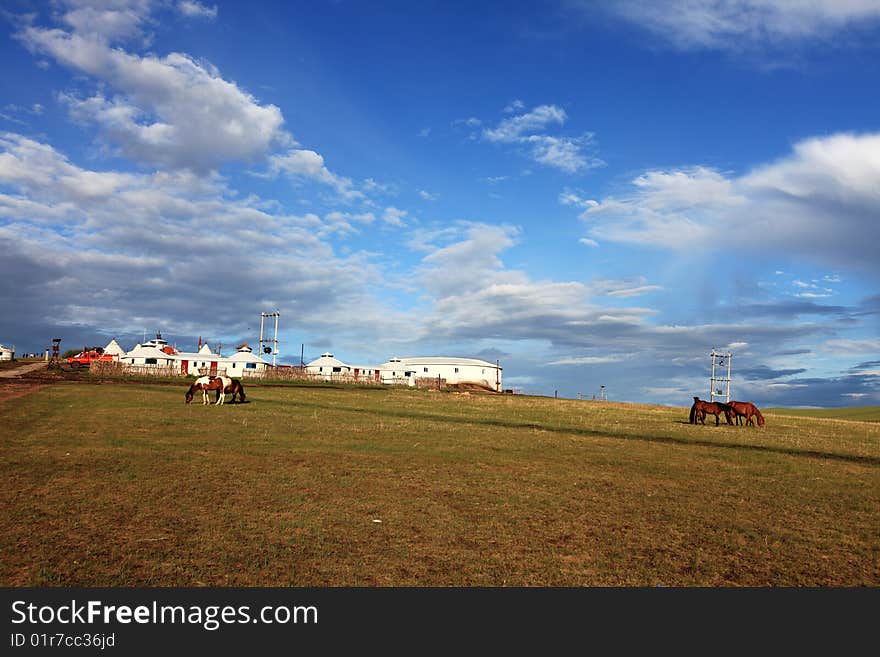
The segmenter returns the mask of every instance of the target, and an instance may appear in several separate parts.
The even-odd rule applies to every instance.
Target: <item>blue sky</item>
[[[763,405],[843,406],[880,403],[880,347],[877,249],[880,215],[880,1],[790,3],[782,0],[504,3],[206,2],[162,0],[11,2],[2,9],[0,100],[0,340],[21,352],[42,350],[59,335],[64,347],[100,344],[115,335],[126,348],[155,331],[188,350],[200,337],[229,346],[258,338],[260,312],[281,311],[280,362],[298,363],[302,343],[307,360],[328,349],[352,364],[378,364],[393,356],[449,355],[502,361],[505,386],[536,394],[591,397],[604,384],[610,399],[686,406],[693,395],[708,396],[709,353],[713,348],[733,351],[733,396]]]

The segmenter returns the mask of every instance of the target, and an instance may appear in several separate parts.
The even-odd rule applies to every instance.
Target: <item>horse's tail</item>
[[[246,396],[244,390],[244,388],[240,381],[239,381],[237,385],[239,396],[239,400],[240,402],[244,402],[246,400]]]
[[[696,403],[694,403],[691,408],[690,410],[689,421],[690,424],[695,424],[696,422]]]

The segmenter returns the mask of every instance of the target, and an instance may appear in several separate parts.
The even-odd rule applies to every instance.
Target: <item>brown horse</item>
[[[236,397],[238,397],[239,403],[246,403],[246,396],[240,380],[234,379],[226,379],[230,382],[223,388],[223,394],[232,394],[231,403],[235,403]],[[219,400],[220,394],[221,396],[220,388],[217,388],[216,396]]]
[[[740,417],[744,417],[747,425],[754,426],[756,419],[758,427],[763,427],[765,423],[763,416],[758,408],[751,402],[730,401],[729,405],[736,418],[738,424]]]
[[[720,415],[724,414],[727,424],[732,425],[733,423],[731,419],[732,409],[726,404],[718,402],[709,402],[702,400],[695,396],[691,411],[691,423],[695,424],[698,419],[705,426],[705,418],[707,414],[716,416],[716,426],[720,425]]]

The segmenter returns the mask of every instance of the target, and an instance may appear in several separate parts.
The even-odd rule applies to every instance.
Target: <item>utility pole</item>
[[[732,354],[729,350],[726,354],[718,353],[713,349],[710,355],[711,359],[710,382],[710,401],[714,401],[721,398],[725,403],[729,403],[730,399],[731,370]],[[725,358],[726,360],[726,374],[724,370]]]
[[[261,312],[260,337],[259,341],[260,345],[260,355],[271,353],[273,358],[272,365],[275,368],[277,361],[277,350],[278,341],[277,337],[280,312],[277,310],[271,313]],[[264,319],[274,317],[274,335],[273,339],[264,338]],[[264,343],[271,343],[272,347],[264,347]]]

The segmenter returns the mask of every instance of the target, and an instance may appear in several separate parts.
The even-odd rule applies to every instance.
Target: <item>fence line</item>
[[[409,386],[410,379],[401,377],[393,379],[378,380],[372,375],[360,375],[356,377],[350,373],[335,373],[331,375],[310,372],[301,367],[271,367],[258,371],[244,371],[240,377],[244,381],[277,382],[300,382],[358,385],[370,386],[383,385]],[[91,364],[89,371],[91,375],[118,377],[134,376],[170,378],[183,378],[209,374],[206,368],[184,374],[177,366],[134,365],[113,361],[99,361]],[[414,377],[414,387],[426,389],[444,389],[457,386],[448,384],[447,379],[435,377]]]

